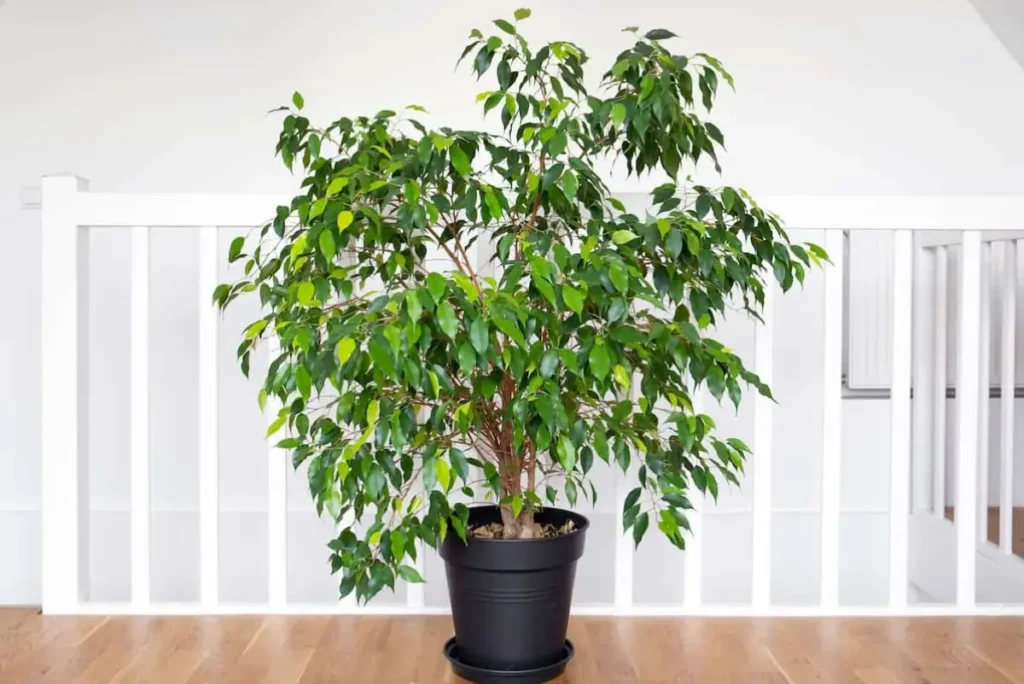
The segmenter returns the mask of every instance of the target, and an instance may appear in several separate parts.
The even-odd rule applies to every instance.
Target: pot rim
[[[576,535],[585,532],[590,525],[590,521],[588,517],[574,510],[552,506],[542,507],[542,510],[555,510],[567,513],[583,521],[582,525],[578,525],[571,533],[548,537],[520,539],[477,537],[467,533],[466,544],[473,543],[495,543],[499,544],[504,543],[514,544],[519,543],[551,543],[572,538]],[[471,514],[474,509],[499,509],[497,504],[476,504],[468,507]]]

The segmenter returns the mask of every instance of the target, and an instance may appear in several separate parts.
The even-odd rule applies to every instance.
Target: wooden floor
[[[0,609],[0,681],[5,684],[60,683],[144,683],[293,684],[297,683],[428,684],[457,682],[439,651],[452,630],[449,617],[434,617],[43,618],[34,611]],[[641,619],[575,618],[569,629],[578,653],[560,684],[642,683],[776,683],[833,682],[855,684],[931,683],[1024,684],[1024,618],[829,619],[647,618]]]

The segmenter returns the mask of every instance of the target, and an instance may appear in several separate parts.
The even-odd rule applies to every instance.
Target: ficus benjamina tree
[[[295,93],[275,149],[288,169],[301,169],[303,190],[264,227],[230,244],[229,261],[244,261],[244,278],[218,287],[213,299],[222,308],[244,293],[257,292],[265,314],[245,330],[238,354],[244,373],[260,340],[276,338],[258,403],[277,412],[268,430],[297,468],[304,463],[317,511],[337,521],[330,560],[342,592],[367,600],[396,580],[422,581],[413,564],[423,544],[434,547],[449,533],[466,540],[470,502],[498,504],[506,539],[543,535],[533,516],[544,506],[599,496],[588,476],[599,460],[619,468],[637,482],[624,501],[624,525],[638,544],[653,521],[674,545],[683,548],[691,488],[717,496],[720,479],[735,483],[750,450],[741,440],[716,436],[713,418],[694,410],[693,395],[703,385],[715,399],[738,405],[745,387],[770,397],[770,388],[711,332],[728,309],[757,316],[772,278],[786,291],[828,257],[817,245],[791,243],[779,220],[740,189],[704,187],[679,176],[703,158],[717,166],[724,134],[704,117],[731,76],[713,56],[675,54],[671,31],[626,29],[630,41],[593,90],[586,85],[587,53],[566,40],[531,47],[520,30],[530,11],[521,8],[511,20],[495,19],[491,36],[474,29],[461,57],[490,88],[476,98],[484,111],[501,119],[492,132],[427,127],[416,118],[421,106],[339,119],[320,129],[303,116],[304,98]],[[653,188],[644,217],[629,212],[594,168],[605,159],[638,176],[659,168],[670,180]]]

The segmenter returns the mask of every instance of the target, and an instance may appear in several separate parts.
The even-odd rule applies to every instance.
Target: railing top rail
[[[957,231],[961,230],[1018,231],[1024,229],[1024,196],[897,196],[887,197],[853,196],[767,196],[758,197],[761,206],[781,216],[789,229]],[[239,227],[260,225],[270,220],[277,205],[290,203],[290,197],[283,195],[228,193],[134,193],[77,192],[70,210],[78,224],[89,226],[139,226],[181,227],[208,226]],[[620,196],[643,194],[635,190],[616,193]],[[46,202],[46,185],[49,178],[43,180],[43,202]]]

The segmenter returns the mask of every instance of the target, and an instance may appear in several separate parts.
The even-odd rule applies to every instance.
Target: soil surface
[[[549,524],[540,524],[536,526],[538,531],[533,538],[549,538],[568,534],[576,529],[574,523],[571,519],[561,526],[557,526]],[[500,539],[505,538],[505,532],[504,527],[499,521],[488,525],[482,525],[470,528],[470,534],[475,537],[479,538]]]

